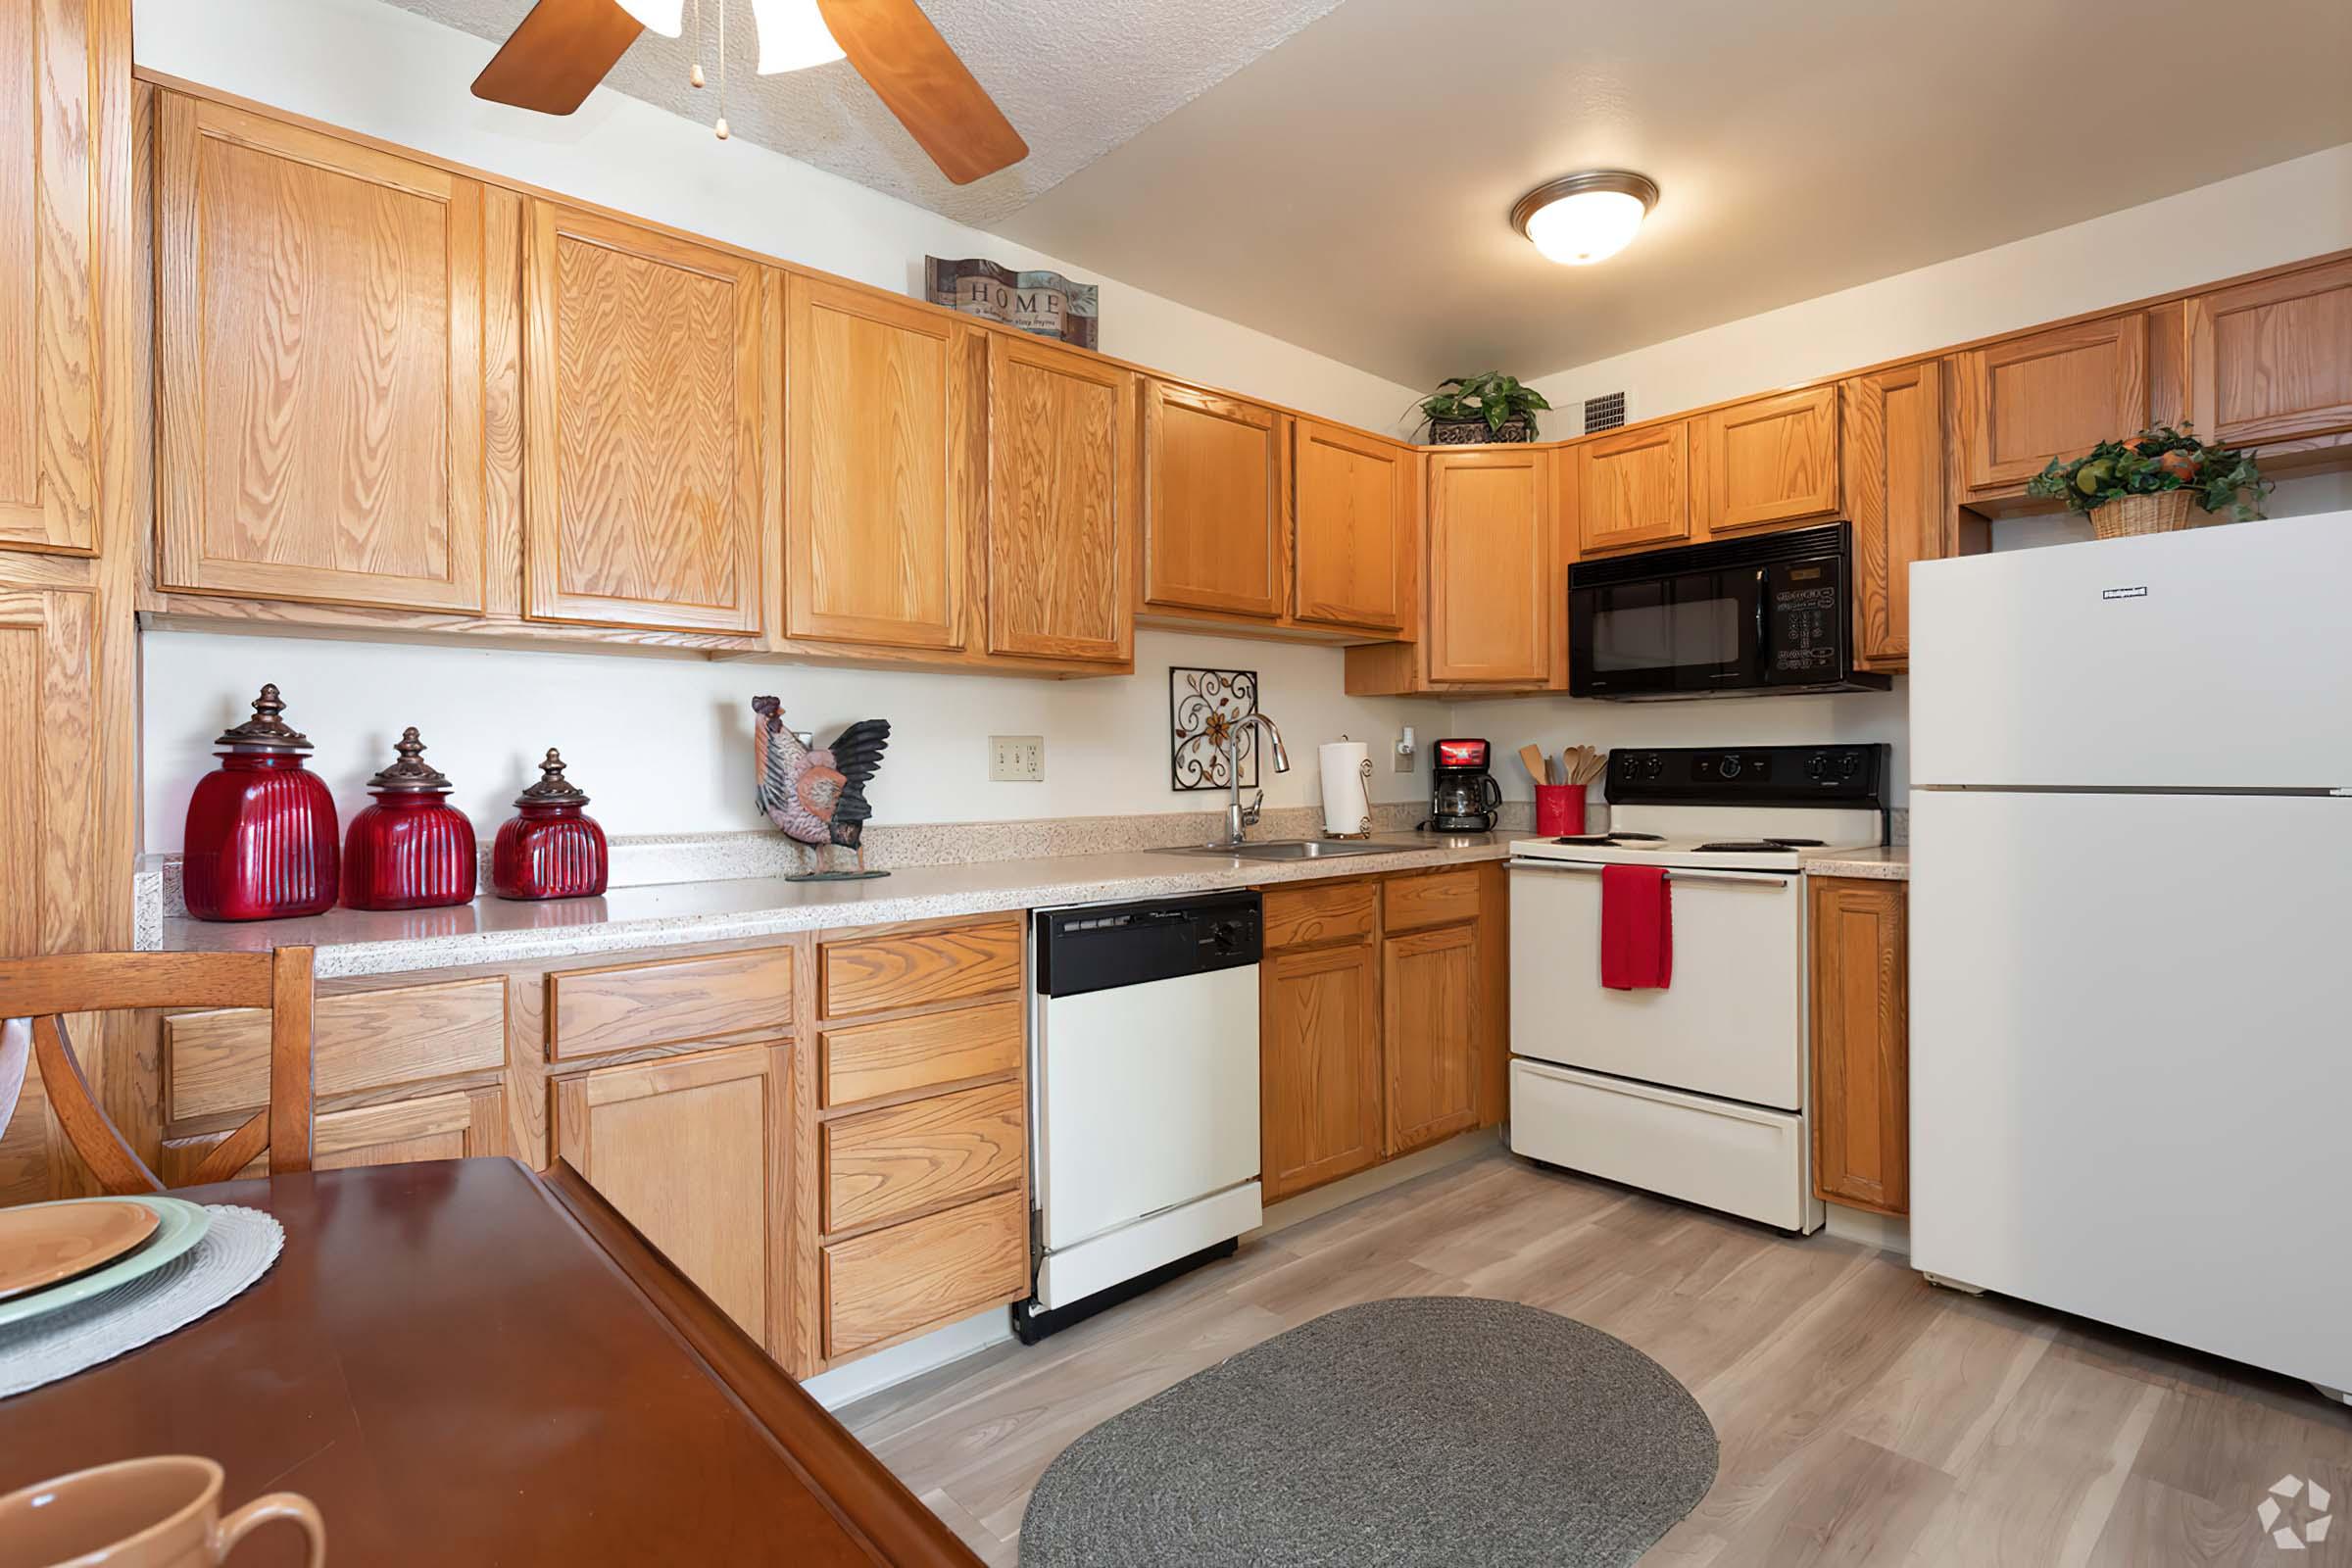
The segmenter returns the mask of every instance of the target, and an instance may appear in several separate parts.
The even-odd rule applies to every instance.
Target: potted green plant
[[[1433,444],[1459,444],[1483,442],[1526,442],[1536,439],[1535,410],[1548,411],[1551,406],[1542,394],[1522,384],[1517,378],[1497,371],[1467,377],[1449,377],[1418,405],[1429,426]]]
[[[2055,459],[2027,484],[2029,495],[2063,500],[2070,510],[2089,514],[2097,537],[2105,538],[2171,531],[2190,526],[2192,506],[2210,514],[2227,512],[2238,521],[2261,517],[2260,501],[2276,486],[2263,478],[2255,460],[2245,452],[2202,443],[2185,422],[2180,427],[2157,424],[2126,439],[2101,442],[2082,456],[2067,462]]]

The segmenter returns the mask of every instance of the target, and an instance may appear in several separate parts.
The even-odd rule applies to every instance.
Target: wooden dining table
[[[326,1519],[330,1568],[359,1565],[840,1564],[975,1568],[979,1559],[567,1165],[535,1175],[514,1160],[479,1158],[333,1170],[183,1189],[175,1196],[265,1210],[285,1227],[285,1250],[261,1281],[206,1317],[114,1360],[0,1402],[0,1494],[65,1472],[142,1454],[192,1453],[222,1463],[228,1506],[276,1489],[309,1495]],[[266,1528],[237,1551],[234,1568],[302,1562],[298,1532]]]

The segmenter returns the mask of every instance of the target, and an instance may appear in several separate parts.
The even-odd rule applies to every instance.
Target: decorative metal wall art
[[[1231,769],[1238,760],[1241,788],[1256,788],[1258,781],[1257,745],[1258,725],[1245,725],[1236,737],[1234,727],[1257,710],[1259,692],[1257,671],[1170,667],[1172,789],[1179,792],[1228,790],[1234,783]]]

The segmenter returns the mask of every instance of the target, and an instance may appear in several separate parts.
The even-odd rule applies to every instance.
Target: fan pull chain
[[[693,47],[693,59],[690,74],[690,85],[698,89],[707,85],[702,62],[705,40],[703,22],[702,0],[693,0],[694,38]]]
[[[725,112],[726,106],[726,87],[728,71],[726,38],[728,12],[727,0],[717,0],[718,12],[718,114],[714,127],[716,137],[722,141],[728,138],[730,133]]]

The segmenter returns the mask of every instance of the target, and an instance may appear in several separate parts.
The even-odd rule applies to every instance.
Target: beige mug
[[[324,1561],[324,1528],[315,1504],[293,1493],[274,1493],[257,1498],[223,1519],[220,1513],[224,1471],[211,1459],[184,1454],[132,1459],[71,1473],[0,1496],[0,1568],[218,1568],[249,1531],[271,1520],[288,1519],[299,1525],[309,1539],[309,1568],[320,1568]]]

